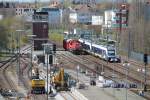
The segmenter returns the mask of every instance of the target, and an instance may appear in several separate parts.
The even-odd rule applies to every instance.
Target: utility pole
[[[131,33],[129,28],[128,32],[129,30],[128,35],[128,61],[130,57],[131,47]]]
[[[18,85],[19,85],[20,79],[20,74],[22,76],[20,72],[21,72],[20,65],[20,47],[21,45],[20,44],[21,32],[25,31],[23,30],[16,30],[17,34],[18,32],[17,41],[17,56],[18,54],[17,59],[18,57],[17,62],[18,66],[17,67],[18,81]]]
[[[49,95],[48,88],[49,88],[48,85],[49,84],[48,81],[49,83],[48,78],[49,80],[48,75],[48,57],[50,53],[49,51],[52,51],[47,47],[51,45],[49,44],[43,44],[44,46],[44,50],[46,55],[47,61],[47,100],[48,100],[48,93]]]
[[[11,45],[12,53],[14,53],[15,45],[14,41],[15,42],[14,40],[14,35],[12,31],[11,36]]]
[[[147,9],[150,5],[149,6],[149,2],[145,1],[147,2],[143,2],[145,3],[144,8],[144,19],[145,17],[144,22],[144,37],[145,35],[144,41],[144,45],[145,43],[144,48],[144,52],[143,59],[145,67],[144,80],[144,91],[147,92],[147,71],[148,59],[148,55],[147,52],[148,54],[147,41],[148,41],[147,38],[149,37],[146,37],[148,33],[147,32],[145,26],[146,28],[147,22],[146,22],[149,18],[148,17],[150,16],[147,15],[148,11],[147,13]]]
[[[124,68],[125,66],[126,72],[126,87],[125,100],[129,99],[128,98],[127,88],[128,84],[128,74],[130,63],[127,61],[126,60],[123,64]]]
[[[149,56],[145,53],[143,58],[144,58],[145,71],[144,76],[144,91],[147,92],[147,67],[146,67],[148,63],[148,57],[146,56]]]
[[[19,86],[20,76],[19,78],[20,74],[20,55],[19,50],[20,52],[19,47],[20,49],[19,45],[20,43],[18,42],[20,42],[19,38],[19,34],[18,32],[17,41],[17,70],[18,80],[18,84]]]
[[[32,67],[33,69],[32,59],[34,46],[34,37],[36,37],[36,35],[26,35],[30,38],[31,42],[31,56],[30,54],[31,58],[30,66],[31,74],[31,79],[32,77]],[[28,74],[29,74],[29,73],[28,72]]]
[[[37,0],[35,0],[35,11],[37,8]]]
[[[47,100],[48,100],[48,95],[49,95],[49,93],[52,93],[52,90],[51,90],[51,66],[50,66],[50,87],[48,87],[48,84],[49,84],[48,82],[49,82],[48,80],[49,78],[48,78],[48,65],[49,63],[53,63],[48,61],[48,58],[49,56],[52,56],[52,58],[51,59],[53,59],[53,52],[52,51],[54,51],[54,53],[56,52],[54,50],[56,50],[56,48],[55,47],[56,45],[54,46],[53,44],[49,44],[50,43],[42,44],[44,46],[44,50],[47,57],[46,58],[47,58]],[[48,90],[50,91],[48,92]],[[50,88],[48,89],[48,88]],[[52,61],[53,61],[53,60]],[[49,90],[50,89],[50,90]]]

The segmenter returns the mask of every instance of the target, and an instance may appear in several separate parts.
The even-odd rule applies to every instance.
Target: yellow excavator
[[[52,83],[56,90],[59,91],[65,91],[69,90],[68,85],[68,75],[67,77],[64,73],[64,69],[62,68],[60,68],[59,72],[55,74],[52,78]]]

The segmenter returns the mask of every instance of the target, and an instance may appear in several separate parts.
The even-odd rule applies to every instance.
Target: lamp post
[[[31,79],[32,77],[32,69],[33,65],[32,62],[33,50],[32,50],[34,46],[34,42],[33,38],[37,36],[35,35],[27,35],[31,40],[31,56],[30,54],[31,58],[30,66],[31,72]],[[28,74],[29,74],[29,73],[28,72]]]
[[[125,66],[126,72],[126,94],[125,92],[126,96],[125,95],[126,99],[127,100],[127,94],[128,96],[127,91],[127,84],[128,84],[127,80],[128,76],[128,72],[130,64],[129,62],[125,61],[123,64],[124,68]]]
[[[21,73],[20,68],[20,44],[21,32],[25,31],[23,30],[16,30],[17,34],[18,32],[17,39],[17,66],[18,64],[17,68],[18,80],[18,84],[19,86],[20,74],[21,74],[20,71]]]

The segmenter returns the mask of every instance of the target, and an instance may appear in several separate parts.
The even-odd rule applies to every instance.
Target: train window
[[[98,53],[98,48],[95,48],[95,52]]]
[[[97,53],[102,54],[102,50],[98,48],[96,49],[98,49],[97,52]]]
[[[92,46],[92,51],[95,52],[95,47]]]
[[[83,44],[83,48],[86,49],[86,44]]]
[[[86,44],[85,43],[85,48],[88,50],[90,50],[90,46]]]
[[[94,52],[97,52],[97,48],[95,46],[94,48]]]
[[[108,55],[111,56],[115,56],[115,51],[113,50],[108,50]]]
[[[95,47],[92,46],[92,51],[96,53],[98,53],[99,49]]]
[[[103,49],[101,54],[102,56],[106,55],[106,51],[104,50]]]

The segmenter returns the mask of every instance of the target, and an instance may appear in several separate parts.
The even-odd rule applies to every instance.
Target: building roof
[[[86,5],[77,5],[74,9],[78,12],[90,12],[91,10],[91,8]]]
[[[35,14],[42,15],[48,15],[48,12],[34,12]]]
[[[59,11],[61,9],[54,7],[44,7],[40,9],[42,10],[40,11],[46,11],[44,12],[53,11]]]

